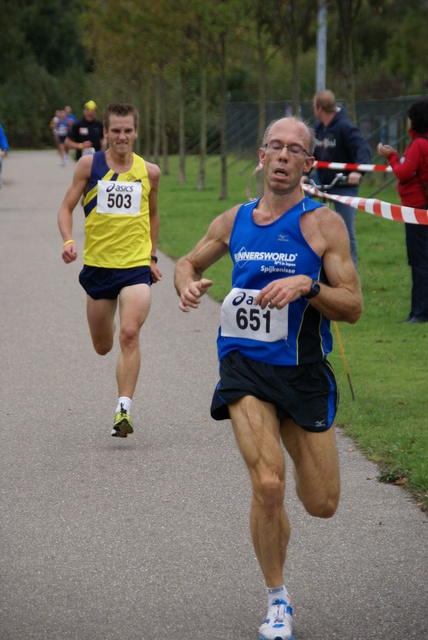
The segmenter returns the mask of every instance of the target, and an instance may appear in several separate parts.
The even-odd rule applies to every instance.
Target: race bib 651
[[[234,288],[224,299],[221,310],[221,337],[236,337],[257,340],[267,342],[275,342],[287,338],[288,332],[288,305],[281,309],[267,307],[263,309],[253,303],[260,290],[255,290]]]

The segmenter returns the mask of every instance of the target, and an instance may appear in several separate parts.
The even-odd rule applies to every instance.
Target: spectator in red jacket
[[[412,104],[408,111],[408,120],[409,134],[412,140],[406,149],[401,160],[397,151],[390,146],[379,143],[378,148],[378,153],[387,158],[398,180],[398,190],[402,205],[422,209],[428,209],[428,99],[421,99]],[[412,287],[411,310],[405,322],[412,323],[428,322],[428,225],[405,223],[405,230],[408,261],[412,272]]]

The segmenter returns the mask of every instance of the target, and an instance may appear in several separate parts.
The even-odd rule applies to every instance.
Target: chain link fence
[[[378,142],[388,143],[401,152],[408,142],[407,127],[407,110],[413,102],[427,96],[408,96],[385,100],[356,101],[357,125],[370,144],[372,149],[373,159],[377,155],[376,148]],[[258,124],[259,108],[257,103],[229,103],[227,107],[227,135],[229,152],[242,155],[257,154],[260,143],[258,139]],[[291,101],[266,102],[266,123],[285,116],[292,115],[292,108]],[[312,100],[300,104],[299,116],[310,123],[314,121]],[[346,104],[343,100],[337,99],[338,106],[346,108]]]

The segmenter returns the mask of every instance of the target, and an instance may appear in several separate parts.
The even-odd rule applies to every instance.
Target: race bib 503
[[[142,184],[138,182],[129,183],[113,181],[106,181],[98,180],[97,213],[106,214],[139,215],[142,195]]]

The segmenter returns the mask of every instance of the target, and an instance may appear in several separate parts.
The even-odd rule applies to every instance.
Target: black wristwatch
[[[320,284],[317,280],[313,279],[309,293],[304,296],[307,299],[311,299],[318,295],[320,292]]]
[[[158,257],[154,255],[151,255],[151,261],[154,261],[156,264],[158,261]]]

